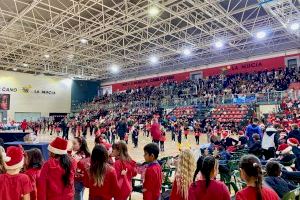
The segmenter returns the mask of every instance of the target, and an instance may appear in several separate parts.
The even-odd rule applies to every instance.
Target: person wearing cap
[[[265,160],[269,160],[270,158],[274,158],[275,156],[275,152],[278,146],[279,138],[278,130],[273,127],[268,127],[262,139],[262,153],[265,159]]]
[[[287,171],[293,171],[293,169],[295,166],[295,160],[296,158],[292,151],[292,147],[289,145],[285,143],[279,145],[277,150],[276,153],[278,156],[279,154],[278,159],[280,163],[281,164],[282,164]]]
[[[49,144],[48,149],[50,153],[50,157],[48,161],[44,164],[41,170],[40,177],[37,182],[37,192],[38,200],[73,200],[75,191],[74,188],[74,178],[76,165],[74,160],[68,156],[67,151],[68,142],[60,137],[57,137]]]
[[[20,170],[21,170],[24,164],[24,153],[22,148],[13,146],[11,146],[7,148],[7,153],[2,153],[2,156],[5,163],[4,164],[6,171],[6,173],[2,174],[0,174],[0,181],[1,185],[0,190],[0,199],[3,200],[20,200],[18,199],[26,200],[30,200],[30,192],[32,192],[33,188],[29,177],[25,174],[20,174]]]

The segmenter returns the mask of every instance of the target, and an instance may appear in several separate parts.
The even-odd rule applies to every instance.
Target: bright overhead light
[[[256,37],[257,39],[261,39],[265,38],[267,34],[266,33],[265,31],[260,31],[256,33]]]
[[[44,56],[46,59],[50,58],[50,55],[49,54],[45,54]]]
[[[294,31],[299,29],[300,27],[299,23],[293,23],[290,25],[290,29]]]
[[[187,48],[183,49],[183,53],[182,51],[183,55],[187,56],[191,55],[191,50]]]
[[[17,68],[13,68],[13,71],[17,71]]]
[[[159,9],[157,7],[153,6],[151,7],[150,7],[149,11],[149,15],[152,17],[154,17],[158,15],[159,13]]]
[[[120,71],[120,67],[118,65],[114,64],[110,67],[110,71],[115,74],[119,72]]]
[[[154,64],[158,63],[159,60],[157,56],[154,55],[150,57],[150,61],[153,65]]]
[[[24,67],[28,67],[28,64],[27,63],[23,63],[22,66]]]
[[[81,38],[80,41],[82,44],[87,44],[88,42],[88,40],[84,38]]]
[[[216,48],[222,48],[224,45],[225,44],[221,41],[216,41],[215,44],[214,44]]]

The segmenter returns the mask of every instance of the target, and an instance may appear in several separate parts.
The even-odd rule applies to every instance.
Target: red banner
[[[300,54],[296,54],[292,55],[284,56],[263,59],[240,63],[235,64],[227,65],[200,70],[198,69],[194,71],[186,72],[164,76],[154,77],[146,79],[131,81],[120,83],[112,84],[112,92],[123,91],[129,89],[134,89],[142,87],[151,86],[158,86],[165,82],[170,81],[174,81],[181,82],[190,79],[190,74],[197,72],[202,72],[203,77],[218,75],[222,73],[228,74],[249,73],[257,72],[266,70],[269,71],[274,69],[276,70],[281,68],[285,68],[285,57],[296,56]]]
[[[186,72],[182,73],[176,74],[171,75],[155,77],[150,78],[126,82],[120,83],[112,84],[112,91],[115,92],[120,91],[124,91],[128,89],[133,89],[142,88],[148,86],[158,86],[165,82],[170,81],[183,82],[181,81],[188,80],[190,77],[190,72]]]
[[[268,71],[275,69],[283,68],[285,67],[284,56],[279,57],[260,60],[256,60],[247,62],[229,65],[219,67],[204,69],[203,71],[203,75],[204,77],[217,75],[223,72],[226,72],[226,74],[250,73],[256,72],[263,71],[267,70]]]

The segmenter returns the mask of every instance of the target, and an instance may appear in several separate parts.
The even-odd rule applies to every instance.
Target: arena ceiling
[[[300,33],[296,23],[300,23],[300,0],[294,0],[157,0],[15,0],[0,0],[0,69],[19,71],[29,73],[73,77],[85,79],[97,79],[105,81],[118,80],[202,65],[242,58],[274,52],[300,48]],[[263,33],[264,38],[258,39],[257,34]]]

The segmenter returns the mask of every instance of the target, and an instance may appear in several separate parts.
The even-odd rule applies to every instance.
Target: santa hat
[[[295,138],[289,138],[287,141],[287,143],[291,146],[298,146],[299,145],[299,141]]]
[[[5,164],[5,168],[8,170],[19,169],[23,167],[24,163],[24,153],[22,148],[14,146],[11,146],[7,148],[7,153],[4,155],[4,153],[2,153],[5,157],[4,158]]]
[[[222,133],[222,137],[225,138],[229,136],[229,133],[227,131],[223,131]]]
[[[279,145],[277,150],[276,153],[277,154],[281,154],[279,153],[283,154],[286,154],[292,151],[292,147],[285,143],[280,145]]]
[[[62,155],[67,154],[67,150],[68,142],[65,140],[59,137],[57,137],[49,144],[48,149],[49,151],[53,153],[58,155]]]
[[[239,136],[243,136],[244,134],[244,132],[242,131],[240,131],[238,132]]]

